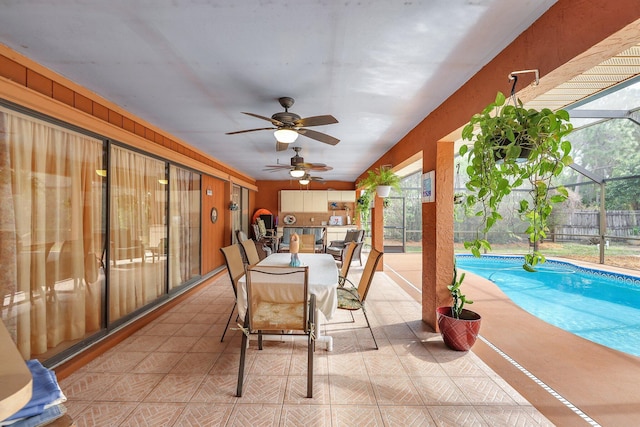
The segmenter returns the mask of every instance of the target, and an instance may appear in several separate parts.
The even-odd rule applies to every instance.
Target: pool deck
[[[482,315],[481,339],[477,341],[472,350],[551,421],[558,426],[568,427],[593,425],[610,426],[626,426],[637,425],[640,418],[640,358],[633,356],[596,344],[553,326],[524,311],[516,305],[493,283],[472,273],[467,273],[465,281],[465,294],[474,301],[472,309]],[[419,289],[422,285],[421,254],[384,254],[385,273],[405,288],[410,295],[419,300],[420,294],[406,285],[407,281]],[[569,261],[587,267],[625,273],[624,269],[584,263]],[[548,391],[554,391],[584,414],[580,416]],[[518,364],[525,372],[503,356],[505,355]],[[625,272],[638,276],[638,272]]]

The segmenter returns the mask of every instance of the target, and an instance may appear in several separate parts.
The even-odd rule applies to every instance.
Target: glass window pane
[[[171,219],[169,245],[170,263],[169,267],[170,277],[170,289],[176,288],[192,279],[200,276],[200,209],[201,192],[200,175],[192,171],[171,165],[170,170],[170,215]]]
[[[2,231],[0,241],[0,294],[3,298],[2,318],[25,359],[38,358],[43,360],[83,340],[103,327],[103,300],[105,281],[103,265],[104,243],[103,203],[104,195],[103,142],[24,115],[0,108],[0,218]]]
[[[159,248],[164,237],[163,228],[166,221],[167,192],[165,163],[123,148],[113,146],[111,151],[110,178],[111,191],[110,220],[110,246],[109,321],[113,322],[152,302],[166,291],[166,257],[157,251],[154,253],[153,247]]]

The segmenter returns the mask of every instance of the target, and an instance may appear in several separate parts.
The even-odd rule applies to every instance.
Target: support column
[[[451,299],[447,288],[453,276],[454,256],[453,240],[454,230],[453,214],[454,174],[454,143],[450,141],[441,141],[434,144],[429,144],[423,150],[423,172],[435,170],[435,202],[422,203],[422,320],[437,331],[436,307],[451,304]]]
[[[384,217],[383,198],[374,195],[374,206],[371,212],[372,247],[381,252],[384,250],[384,231],[383,227],[384,223]],[[384,254],[377,266],[376,271],[384,271]]]

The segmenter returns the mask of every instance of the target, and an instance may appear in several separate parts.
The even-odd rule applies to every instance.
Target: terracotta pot
[[[445,343],[450,348],[457,351],[467,351],[473,346],[479,333],[481,321],[481,316],[474,312],[466,309],[463,309],[459,319],[452,317],[451,312],[451,306],[437,308],[437,319],[438,327]]]

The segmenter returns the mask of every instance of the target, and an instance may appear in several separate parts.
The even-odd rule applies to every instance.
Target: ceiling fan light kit
[[[276,139],[276,151],[286,151],[287,145],[297,140],[298,135],[303,135],[307,137],[329,145],[336,145],[340,140],[334,137],[308,128],[308,127],[321,126],[338,123],[337,119],[331,115],[326,115],[314,116],[302,118],[297,114],[287,111],[294,103],[294,99],[290,97],[282,97],[278,99],[280,105],[286,110],[283,112],[277,112],[270,117],[266,117],[258,114],[247,112],[242,113],[263,120],[270,122],[273,127],[249,129],[232,132],[227,132],[227,135],[238,134],[257,131],[268,130],[274,130],[274,135]]]
[[[308,185],[310,181],[309,180],[309,179],[304,177],[298,181],[302,185]]]
[[[274,133],[277,142],[288,144],[295,142],[297,139],[299,134],[295,130],[289,129],[277,129]]]
[[[299,178],[303,177],[306,173],[307,172],[303,169],[294,169],[290,171],[290,175],[295,178]]]

